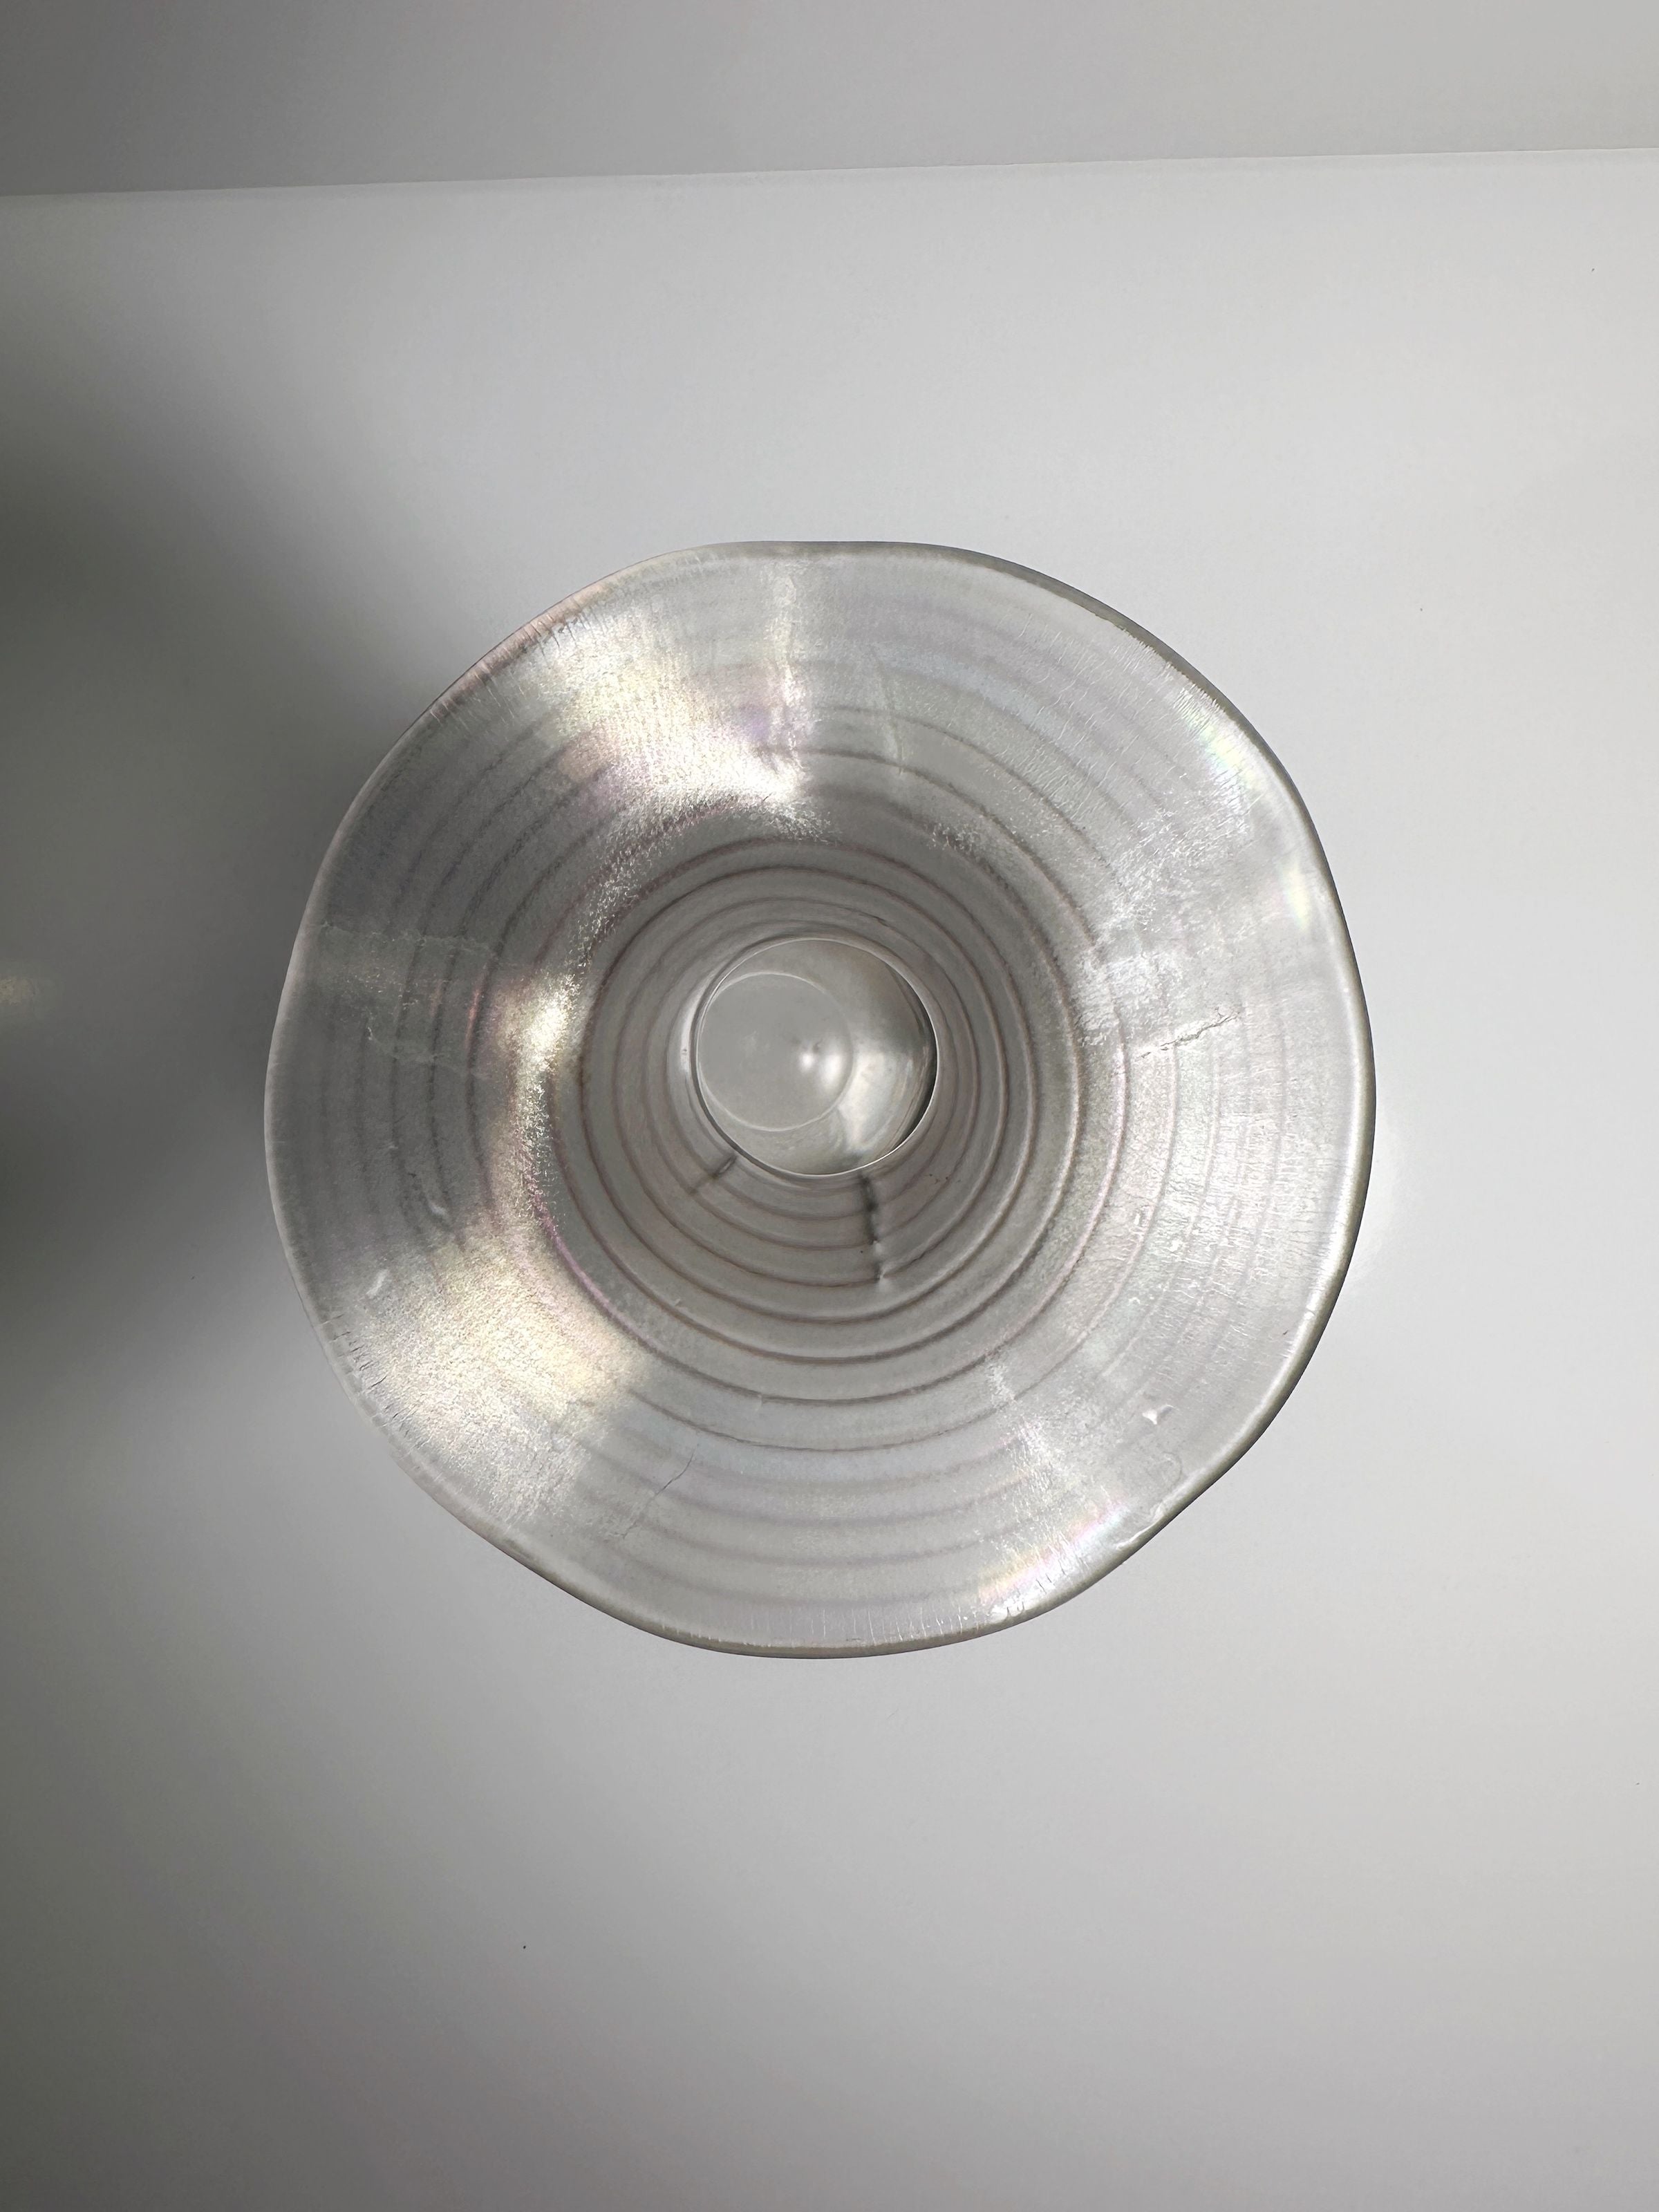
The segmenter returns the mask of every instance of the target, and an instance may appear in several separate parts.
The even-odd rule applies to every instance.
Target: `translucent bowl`
[[[1080,1590],[1143,1542],[1248,1449],[1292,1388],[1330,1311],[1352,1247],[1369,1163],[1373,1085],[1363,997],[1339,903],[1313,827],[1285,773],[1225,701],[1145,632],[1074,591],[994,559],[921,545],[766,544],[713,548],[653,560],[580,593],[497,648],[415,725],[368,782],[331,845],[295,945],[270,1060],[267,1142],[276,1206],[296,1281],[339,1372],[412,1474],[465,1522],[568,1590],[635,1624],[691,1642],[769,1653],[862,1653],[946,1641],[1015,1622]]]

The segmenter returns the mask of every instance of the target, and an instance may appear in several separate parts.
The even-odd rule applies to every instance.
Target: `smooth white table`
[[[1644,2212],[1655,2202],[1659,1492],[1654,1322],[1659,157],[1625,156],[933,173],[15,203],[0,208],[0,444],[8,474],[0,1027],[10,1211],[3,1243],[0,1648],[12,2119],[0,2195],[26,2205],[592,2212]],[[274,1001],[311,873],[358,781],[426,700],[526,617],[616,566],[673,545],[769,536],[911,538],[977,546],[1049,572],[1130,612],[1237,701],[1297,778],[1328,846],[1371,1000],[1382,1108],[1376,1183],[1354,1277],[1291,1404],[1248,1459],[1117,1576],[1037,1623],[959,1649],[826,1665],[744,1661],[672,1646],[599,1617],[496,1554],[408,1483],[337,1389],[289,1284],[264,1192],[259,1088]]]

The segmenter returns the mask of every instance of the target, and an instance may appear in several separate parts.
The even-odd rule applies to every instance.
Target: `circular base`
[[[696,1019],[692,1048],[698,1088],[714,1125],[750,1160],[783,1172],[813,1176],[865,1171],[884,1162],[918,1127],[933,1091],[937,1051],[932,1024],[916,994],[882,956],[853,941],[805,936],[782,939],[749,954],[729,968],[711,989]]]

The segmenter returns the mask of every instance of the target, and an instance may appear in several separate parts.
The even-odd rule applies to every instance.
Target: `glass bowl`
[[[1369,1163],[1373,1082],[1362,993],[1337,896],[1309,817],[1281,768],[1226,702],[1145,631],[1073,590],[996,559],[923,545],[785,544],[715,547],[655,559],[580,593],[498,647],[417,722],[371,778],[332,843],[303,921],[280,1010],[269,1077],[267,1146],[277,1213],[296,1281],[339,1373],[413,1474],[465,1522],[566,1589],[633,1623],[689,1641],[758,1653],[854,1653],[938,1643],[1011,1624],[1080,1590],[1139,1547],[1245,1450],[1286,1397],[1326,1322],[1352,1250]]]

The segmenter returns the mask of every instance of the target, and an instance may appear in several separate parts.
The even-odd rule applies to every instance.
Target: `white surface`
[[[1653,2204],[1659,1504],[1655,1484],[1652,611],[1659,583],[1652,396],[1659,386],[1659,161],[1633,158],[1131,169],[86,202],[4,211],[2,427],[13,483],[4,884],[9,1179],[1,1556],[14,2074],[8,2203],[793,2212],[996,2206],[1535,2212]],[[1383,1116],[1377,1182],[1356,1273],[1289,1408],[1244,1462],[1116,1576],[1037,1623],[957,1650],[814,1666],[725,1658],[650,1639],[537,1583],[403,1479],[337,1389],[286,1279],[262,1183],[258,1083],[275,994],[311,872],[355,785],[427,697],[527,615],[616,565],[687,542],[770,536],[935,538],[1028,562],[1126,609],[1235,698],[1297,778],[1325,839],[1371,999]]]
[[[1659,9],[1641,0],[12,0],[0,20],[0,190],[33,191],[1210,156],[1646,146],[1659,143]]]

